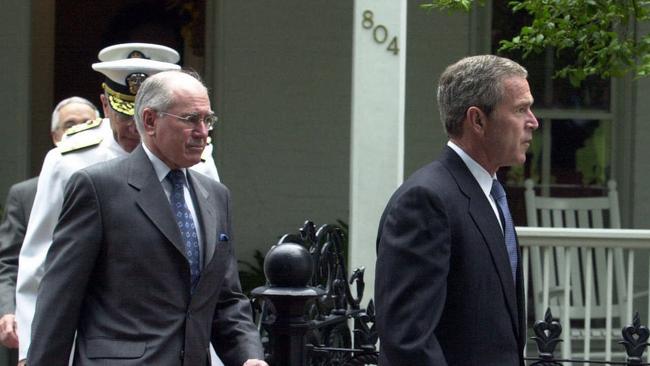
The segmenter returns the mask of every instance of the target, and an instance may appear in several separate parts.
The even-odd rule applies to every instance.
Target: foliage
[[[515,0],[508,3],[513,12],[527,13],[532,19],[530,25],[522,27],[519,34],[510,40],[501,40],[499,51],[521,51],[524,57],[534,53],[540,53],[549,48],[553,49],[557,58],[564,56],[571,56],[573,62],[558,70],[556,76],[567,78],[577,87],[587,76],[596,75],[604,78],[622,76],[630,71],[638,76],[647,76],[650,72],[650,35],[637,36],[637,25],[650,20],[650,0]],[[426,9],[470,10],[475,0],[432,0],[421,6]],[[482,0],[476,0],[480,5]]]
[[[239,275],[242,289],[245,294],[249,295],[252,290],[257,287],[262,286],[266,283],[263,266],[264,262],[264,255],[260,250],[255,250],[253,257],[254,262],[253,263],[246,261],[239,261],[240,266]]]
[[[421,5],[422,8],[430,10],[432,9],[436,9],[445,10],[443,9],[452,10],[458,10],[467,11],[471,10],[472,5],[475,0],[434,0],[430,3]],[[484,0],[478,0],[479,5],[484,5]]]

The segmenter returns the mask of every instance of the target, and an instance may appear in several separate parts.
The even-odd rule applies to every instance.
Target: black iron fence
[[[372,300],[366,310],[360,307],[365,284],[363,279],[364,268],[356,269],[349,278],[345,264],[345,256],[342,249],[345,238],[341,228],[324,224],[317,231],[313,222],[307,221],[297,235],[289,234],[282,237],[278,243],[270,249],[265,258],[264,269],[268,285],[252,290],[253,305],[259,317],[263,341],[266,349],[268,362],[273,366],[296,366],[315,365],[348,366],[370,364],[377,364],[377,334],[374,328],[374,313]],[[356,287],[356,294],[352,294],[352,286]],[[349,330],[352,321],[354,330]]]
[[[377,342],[378,338],[374,325],[374,305],[372,299],[365,310],[360,305],[364,289],[364,267],[357,269],[348,277],[343,248],[347,238],[338,226],[324,225],[317,229],[312,221],[307,221],[297,234],[286,234],[268,252],[264,261],[264,270],[267,280],[267,284],[252,291],[252,303],[257,316],[268,362],[272,366],[347,366],[376,365],[378,358]],[[544,319],[536,322],[533,327],[537,356],[525,358],[528,366],[597,365],[650,365],[641,358],[648,344],[650,331],[640,323],[638,314],[634,316],[633,324],[624,327],[621,333],[620,348],[625,350],[625,361],[609,361],[590,359],[564,359],[555,356],[556,346],[562,342],[562,327],[548,309]]]
[[[536,321],[532,328],[535,334],[532,338],[536,343],[539,356],[526,358],[526,360],[531,361],[530,366],[558,366],[576,364],[580,363],[590,365],[650,365],[650,363],[643,362],[642,356],[648,344],[647,342],[650,335],[648,328],[640,324],[640,319],[638,313],[636,313],[633,320],[633,324],[625,326],[621,331],[622,339],[618,343],[625,349],[626,357],[626,361],[610,361],[590,359],[564,359],[555,357],[555,349],[558,344],[563,341],[561,337],[562,332],[562,328],[559,322],[553,319],[550,309],[547,309],[544,320]]]

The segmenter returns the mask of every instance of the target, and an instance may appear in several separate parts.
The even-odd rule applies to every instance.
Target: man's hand
[[[26,364],[26,359],[22,359],[24,360],[19,361],[17,365],[18,366],[25,366]]]
[[[14,314],[4,314],[0,319],[0,343],[8,348],[18,348],[18,339],[16,323]]]
[[[246,361],[243,366],[269,366],[265,361],[256,359],[250,359]]]

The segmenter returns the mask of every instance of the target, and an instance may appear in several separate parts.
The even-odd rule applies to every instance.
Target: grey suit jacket
[[[487,198],[463,161],[453,150],[447,147],[439,159],[416,172],[394,193],[384,212],[379,225],[375,291],[377,325],[381,344],[379,366],[419,365],[440,366],[523,366],[523,347],[526,328],[524,322],[522,270],[518,268],[516,282],[512,277],[503,235],[496,217]]]
[[[0,316],[7,314],[13,314],[15,311],[15,304],[16,282],[18,267],[18,258],[23,241],[37,188],[38,176],[15,184],[9,190],[4,211],[4,216],[0,228]]]
[[[91,166],[74,174],[67,185],[62,211],[45,264],[45,274],[40,287],[27,361],[30,366],[66,366],[76,330],[78,334],[74,358],[74,365],[209,365],[209,341],[213,343],[218,354],[227,366],[241,366],[247,358],[263,358],[259,335],[252,321],[250,303],[241,292],[231,238],[229,190],[222,185],[198,173],[188,172],[188,179],[195,192],[205,247],[205,264],[194,294],[190,295],[190,272],[182,240],[166,196],[150,161],[140,145],[130,156]]]

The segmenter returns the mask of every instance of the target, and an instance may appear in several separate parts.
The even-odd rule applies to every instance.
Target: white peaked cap
[[[128,58],[119,60],[94,63],[92,66],[93,69],[101,73],[114,82],[126,86],[127,84],[127,78],[134,73],[140,73],[149,76],[162,71],[173,70],[179,70],[181,67],[177,64],[146,59],[134,58]]]
[[[112,61],[130,58],[140,58],[163,62],[176,63],[180,60],[179,53],[173,49],[165,46],[147,43],[125,43],[107,47],[101,50],[98,55],[98,59],[101,61]]]

